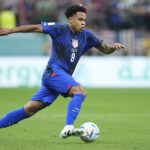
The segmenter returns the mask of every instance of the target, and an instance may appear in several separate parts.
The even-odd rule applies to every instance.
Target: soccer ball
[[[79,127],[82,128],[84,132],[80,137],[84,142],[93,142],[98,138],[100,134],[98,126],[94,123],[90,122],[87,122],[83,124]]]

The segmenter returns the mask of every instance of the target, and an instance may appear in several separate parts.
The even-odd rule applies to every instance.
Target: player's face
[[[86,13],[82,12],[77,12],[75,15],[69,18],[69,22],[71,29],[74,33],[81,32],[82,32],[83,28],[84,29],[86,21]]]

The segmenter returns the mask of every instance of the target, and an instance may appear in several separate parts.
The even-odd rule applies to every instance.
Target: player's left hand
[[[125,48],[125,46],[119,43],[115,43],[112,45],[112,49],[117,50],[123,48]]]

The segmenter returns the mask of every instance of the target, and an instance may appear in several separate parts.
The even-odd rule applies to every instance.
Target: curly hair
[[[67,8],[65,12],[65,16],[69,19],[69,17],[70,17],[76,14],[76,12],[82,12],[87,13],[87,9],[85,5],[84,7],[82,4],[75,4]]]

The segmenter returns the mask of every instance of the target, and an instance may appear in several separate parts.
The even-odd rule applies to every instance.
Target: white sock
[[[74,126],[72,125],[65,125],[64,129],[68,129],[66,130],[70,129],[74,129]]]

